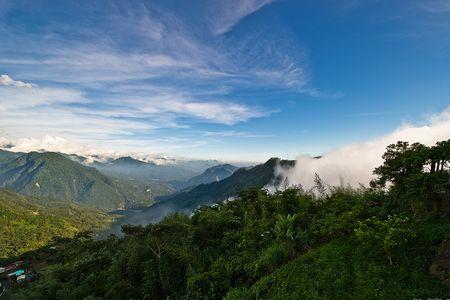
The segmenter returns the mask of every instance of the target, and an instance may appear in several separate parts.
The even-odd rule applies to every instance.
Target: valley
[[[296,162],[273,158],[265,163],[252,167],[238,169],[231,175],[221,180],[208,183],[204,183],[187,190],[178,192],[171,195],[158,197],[155,204],[149,207],[126,210],[123,213],[123,217],[119,218],[106,233],[121,234],[121,226],[127,224],[144,226],[150,223],[155,223],[167,216],[174,213],[184,213],[189,215],[201,206],[207,206],[230,200],[237,196],[240,192],[251,189],[261,189],[268,185],[278,186],[281,182],[282,178],[275,176],[275,171],[277,167],[286,168],[292,168]],[[216,176],[210,176],[212,169],[207,169],[205,172],[211,180]],[[198,176],[193,178],[197,180]]]
[[[181,195],[201,184],[207,186],[211,183],[219,181],[233,174],[238,168],[231,165],[223,165],[209,166],[215,161],[184,161],[179,165],[158,165],[137,160],[130,157],[124,157],[104,162],[97,162],[87,163],[84,157],[59,153],[43,152],[18,153],[0,150],[0,188],[9,189],[18,193],[38,199],[43,203],[47,202],[51,205],[57,201],[71,205],[80,205],[84,207],[110,212],[114,215],[114,210],[120,216],[110,230],[120,235],[120,226],[127,223],[144,225],[159,220],[169,213],[177,211],[191,212],[199,205],[211,203],[215,200],[219,201],[228,194],[218,198],[211,192],[198,202],[191,204],[169,199],[171,195]],[[254,187],[261,187],[269,182],[270,175],[258,185],[248,185]],[[230,193],[237,193],[240,189],[233,189]]]
[[[229,164],[208,165],[219,162],[184,162],[180,165],[159,165],[142,161],[129,157],[123,157],[103,162],[95,162],[88,163],[85,157],[47,152],[14,153],[2,150],[0,158],[0,187],[9,189],[24,195],[42,199],[58,199],[67,203],[108,212],[115,221],[99,234],[104,237],[111,233],[121,235],[121,226],[125,224],[140,225],[144,226],[150,223],[154,223],[173,213],[180,212],[189,214],[199,207],[205,205],[210,205],[235,197],[242,191],[253,188],[260,189],[268,185],[279,186],[281,178],[274,176],[276,167],[289,168],[294,166],[295,161],[286,161],[275,158],[256,166],[239,168]],[[55,200],[48,200],[49,204]]]

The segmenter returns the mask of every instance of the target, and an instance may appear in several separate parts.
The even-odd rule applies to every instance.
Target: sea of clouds
[[[450,108],[448,108],[440,114],[429,116],[424,124],[418,125],[406,123],[397,128],[391,133],[372,139],[362,142],[350,144],[339,148],[324,154],[318,159],[308,156],[301,155],[297,158],[296,167],[288,170],[279,168],[277,174],[286,177],[290,185],[300,185],[306,189],[310,189],[314,187],[314,177],[316,173],[326,184],[331,186],[350,185],[356,187],[362,184],[368,187],[369,181],[373,178],[372,171],[383,162],[382,157],[387,145],[394,143],[398,141],[419,142],[429,146],[434,145],[437,141],[450,139]]]

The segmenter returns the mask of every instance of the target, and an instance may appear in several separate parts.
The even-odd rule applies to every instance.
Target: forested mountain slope
[[[4,189],[0,189],[0,259],[9,257],[19,255],[27,251],[33,250],[43,246],[50,242],[54,237],[72,237],[78,232],[86,230],[98,230],[106,228],[112,221],[113,218],[102,212],[95,210],[70,202],[58,201],[51,199],[41,199],[34,197],[26,197],[9,190]]]
[[[131,206],[136,202],[141,203],[147,203],[151,201],[151,195],[146,195],[144,188],[130,186],[125,182],[119,182],[106,176],[94,168],[85,166],[73,161],[58,153],[46,152],[42,153],[36,152],[30,152],[19,156],[9,160],[0,165],[0,187],[9,188],[22,194],[27,195],[51,197],[59,199],[69,199],[81,203],[107,210],[111,210],[123,208]]]
[[[294,166],[295,161],[281,160],[278,158],[272,158],[265,163],[249,168],[241,168],[236,171],[230,176],[220,181],[214,182],[207,184],[202,184],[188,191],[165,197],[161,197],[162,201],[168,201],[182,208],[194,208],[200,205],[215,203],[236,195],[241,191],[253,188],[261,188],[272,182],[275,182],[281,178],[275,178],[275,169],[278,165],[283,168],[289,168]]]

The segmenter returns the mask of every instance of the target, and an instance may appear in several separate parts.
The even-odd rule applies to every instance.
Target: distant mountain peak
[[[212,182],[216,182],[224,179],[232,175],[239,168],[230,164],[220,164],[208,168],[201,174],[193,177],[186,181],[182,182],[171,182],[176,189],[180,190],[197,186],[201,184],[207,184]]]
[[[230,164],[218,164],[220,165],[213,166],[209,168],[204,171],[204,174],[214,174],[220,171],[230,171],[231,173],[238,169],[239,168],[235,166]]]
[[[210,183],[198,185],[192,189],[186,190],[174,195],[159,198],[164,201],[180,210],[187,209],[193,210],[200,205],[205,205],[221,201],[234,196],[241,191],[251,188],[262,188],[270,183],[277,184],[281,179],[276,176],[275,171],[277,166],[284,168],[290,168],[295,166],[295,160],[283,160],[275,157],[268,160],[266,163],[257,165],[251,168],[239,168],[229,176],[219,181],[214,180],[210,180]],[[215,166],[216,168],[221,166]]]
[[[75,159],[64,154],[53,152],[34,152],[36,151],[9,158],[7,157],[0,161],[0,188],[4,187],[12,189],[24,195],[42,196],[61,199],[70,200],[101,208],[108,210],[112,210],[125,207],[130,204],[136,203],[142,201],[147,201],[147,198],[124,182],[120,182],[103,174],[96,169],[82,164]]]
[[[135,165],[139,165],[154,164],[152,163],[148,163],[134,158],[130,156],[123,156],[125,157],[120,157],[110,162],[113,164],[120,164]]]

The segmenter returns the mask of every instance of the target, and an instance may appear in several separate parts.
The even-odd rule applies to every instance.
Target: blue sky
[[[299,154],[319,154],[349,143],[361,141],[389,133],[405,122],[423,122],[424,116],[444,111],[450,103],[450,0],[410,1],[300,1],[296,0],[136,1],[0,1],[0,138],[9,143],[34,143],[38,141],[54,141],[120,151],[134,151],[200,158],[249,161],[262,161],[272,156],[292,158]]]

